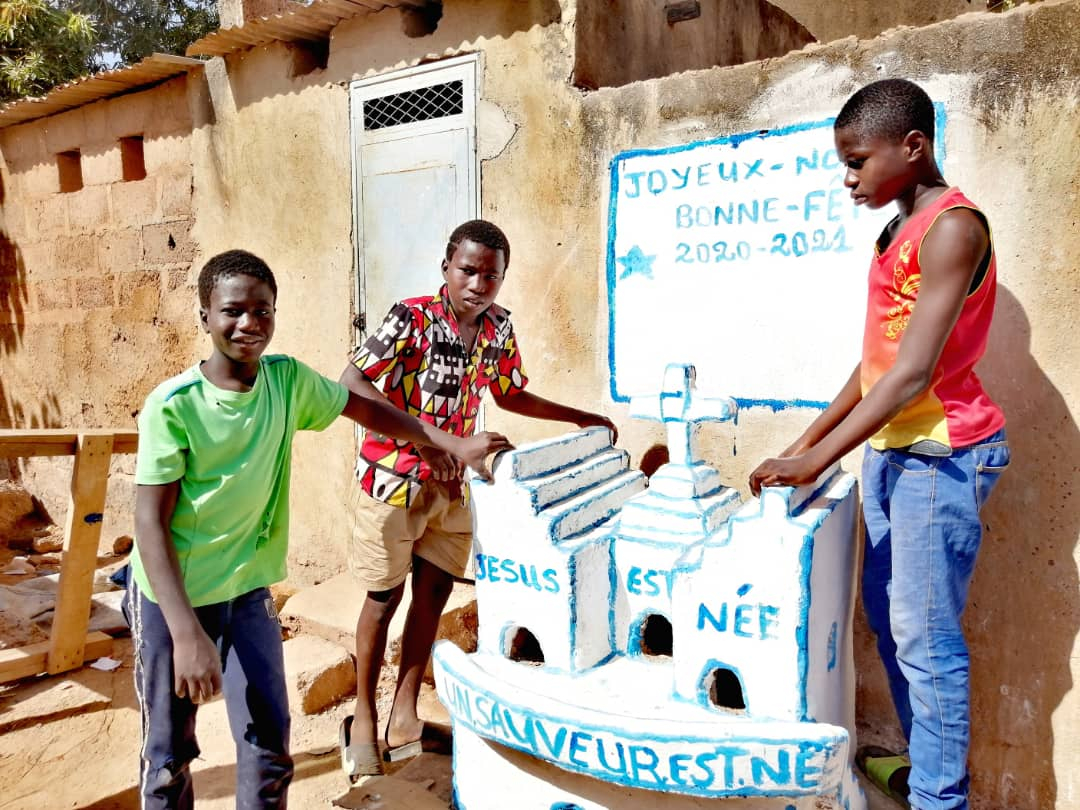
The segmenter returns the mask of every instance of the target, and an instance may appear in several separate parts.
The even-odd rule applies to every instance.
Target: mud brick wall
[[[197,337],[192,206],[191,116],[185,76],[150,88],[0,131],[3,188],[0,251],[0,428],[126,428],[134,426],[138,405],[155,384],[190,362],[191,345]],[[65,510],[70,459],[22,461],[15,472],[59,523]],[[132,456],[115,460],[108,513],[116,525],[106,525],[103,540],[130,529]]]

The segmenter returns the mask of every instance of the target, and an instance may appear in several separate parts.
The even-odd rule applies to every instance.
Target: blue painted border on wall
[[[629,402],[631,397],[618,391],[616,379],[615,336],[615,285],[617,280],[615,265],[615,219],[619,188],[619,169],[622,162],[634,157],[673,154],[707,146],[731,144],[733,148],[750,139],[775,137],[834,125],[835,115],[818,121],[804,122],[775,129],[753,131],[668,147],[633,149],[615,154],[610,163],[610,184],[606,260],[606,286],[609,305],[608,348],[610,395],[615,402]],[[743,398],[733,397],[739,408],[764,407],[777,411],[793,408],[809,408],[824,410],[829,402],[797,398],[788,400]],[[935,152],[939,165],[943,165],[946,157],[945,138],[946,112],[943,102],[934,102],[935,114]],[[671,358],[668,362],[679,362],[678,358]]]

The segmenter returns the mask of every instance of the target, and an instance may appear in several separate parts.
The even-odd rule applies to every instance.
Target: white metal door
[[[355,83],[350,87],[354,160],[354,196],[358,278],[357,308],[366,334],[376,329],[392,304],[400,299],[434,293],[442,283],[439,269],[447,238],[456,225],[475,217],[479,208],[475,140],[476,57],[470,55]]]

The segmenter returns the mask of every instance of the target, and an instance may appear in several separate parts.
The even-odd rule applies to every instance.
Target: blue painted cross
[[[721,422],[733,419],[738,409],[735,401],[727,397],[709,397],[696,393],[696,370],[693,365],[681,364],[670,364],[665,368],[663,388],[659,394],[632,397],[630,401],[630,416],[664,423],[667,430],[667,443],[671,464],[688,466],[696,461],[696,433],[700,423],[708,421]]]

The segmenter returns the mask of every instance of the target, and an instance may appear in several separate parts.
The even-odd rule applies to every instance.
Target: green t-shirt
[[[323,430],[343,411],[349,391],[293,358],[282,355],[263,356],[255,384],[249,392],[224,391],[205,379],[198,365],[159,385],[148,397],[140,415],[136,484],[159,485],[180,480],[180,490],[170,526],[187,596],[194,607],[226,601],[252,590],[284,579],[286,570],[292,438],[296,430]],[[137,537],[131,563],[137,585],[152,600],[156,601],[143,568]]]

